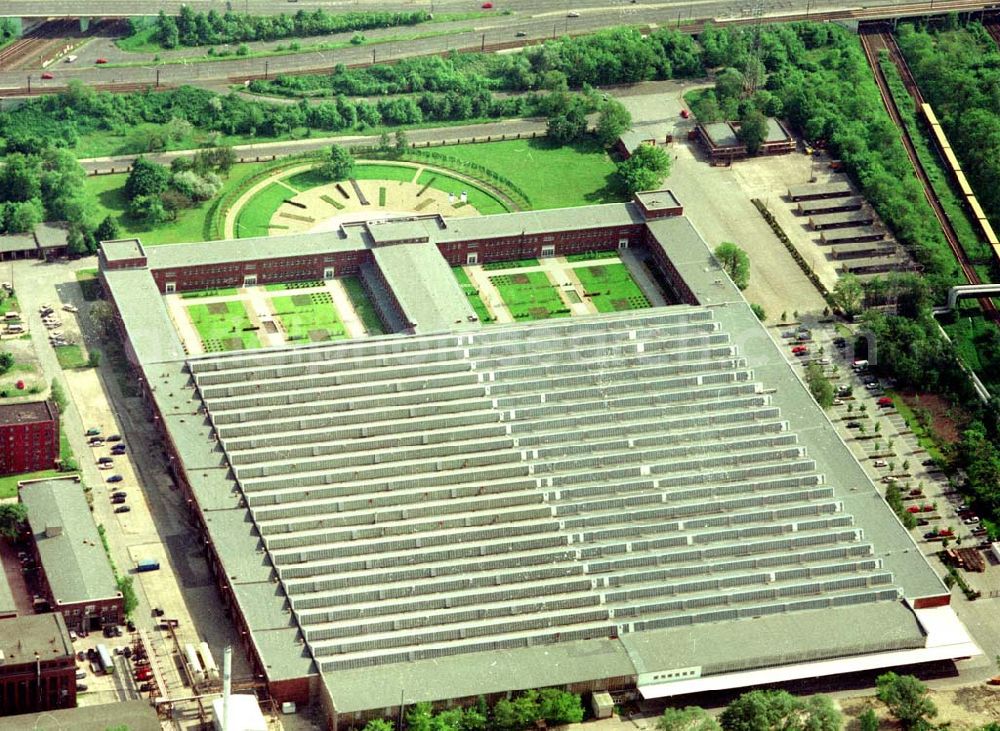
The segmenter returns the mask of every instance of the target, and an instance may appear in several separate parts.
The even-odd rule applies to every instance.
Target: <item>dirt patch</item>
[[[612,305],[615,311],[622,311],[632,309],[630,303],[628,299],[616,299],[612,301]]]
[[[542,307],[534,307],[529,309],[531,316],[536,319],[543,319],[549,317],[549,312],[546,308]]]
[[[324,329],[314,329],[309,331],[309,339],[313,342],[317,342],[326,341],[330,339],[330,335],[328,331]]]
[[[309,294],[304,295],[292,295],[292,302],[295,307],[304,308],[308,307],[312,305],[312,300]]]
[[[951,444],[960,441],[961,433],[971,420],[969,414],[959,407],[937,394],[925,393],[910,391],[898,391],[905,403],[918,415],[923,411],[928,415],[931,430],[940,442]]]
[[[604,266],[591,266],[586,268],[590,275],[596,278],[602,278],[607,275],[607,271]]]
[[[512,284],[521,285],[527,285],[530,281],[529,277],[526,274],[518,273],[516,274],[509,275],[509,278]]]
[[[207,309],[209,313],[217,315],[223,315],[228,312],[227,303],[216,302],[218,303],[211,303],[207,305]]]
[[[977,729],[985,725],[1000,721],[1000,688],[994,689],[984,685],[947,690],[930,690],[930,697],[939,711],[934,721],[947,724],[949,728],[958,731]],[[868,708],[873,709],[878,716],[880,729],[901,729],[900,724],[887,713],[884,705],[872,697],[842,699],[839,704],[847,720],[845,727],[848,731],[857,731],[859,725],[856,719]]]
[[[243,341],[239,338],[227,338],[222,341],[226,350],[238,350],[243,349]]]

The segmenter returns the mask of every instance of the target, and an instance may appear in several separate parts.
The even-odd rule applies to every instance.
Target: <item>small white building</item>
[[[1000,542],[993,542],[991,545],[991,550],[995,558],[1000,562]]]
[[[229,704],[229,712],[232,718],[227,725],[226,731],[268,731],[267,723],[255,696],[243,694],[239,695],[230,695]],[[213,727],[215,731],[223,731],[223,699],[219,698],[212,701],[214,716]]]

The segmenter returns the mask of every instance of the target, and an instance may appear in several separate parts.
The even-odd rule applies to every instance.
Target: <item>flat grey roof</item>
[[[135,259],[145,256],[145,251],[139,239],[135,238],[124,239],[101,242],[100,246],[106,260],[110,262]]]
[[[772,117],[767,117],[767,133],[765,138],[765,142],[773,143],[774,142],[782,142],[791,138],[780,122],[776,119]]]
[[[201,243],[175,244],[149,247],[147,251],[149,269],[172,269],[240,261],[316,255],[367,248],[362,240],[344,238],[339,231],[317,233],[307,233],[281,236],[245,238]]]
[[[139,362],[147,363],[184,358],[185,351],[166,308],[166,304],[147,268],[104,270],[103,277],[111,291],[123,323],[129,335],[129,340]]]
[[[0,567],[0,616],[5,616],[17,613],[17,606],[9,583],[5,572]]]
[[[798,198],[805,197],[807,201],[811,197],[844,197],[852,195],[853,191],[848,181],[845,179],[823,183],[811,183],[795,186],[790,186],[788,190],[790,198]],[[838,204],[844,203],[839,200]]]
[[[45,614],[18,616],[13,618],[0,619],[0,650],[3,654],[5,666],[34,662],[36,652],[44,661],[75,656],[75,654],[63,616],[59,611]]]
[[[396,244],[375,248],[373,252],[375,261],[400,305],[405,316],[415,332],[422,333],[466,329],[480,326],[471,306],[450,268],[434,243]]]
[[[853,238],[886,238],[887,232],[883,230],[879,230],[871,226],[859,226],[855,227],[850,227],[827,229],[820,231],[820,237],[823,242],[834,242],[843,241]]]
[[[841,211],[830,213],[818,213],[810,214],[809,219],[813,225],[844,224],[852,222],[860,222],[869,223],[874,220],[874,214],[869,211],[856,210],[858,211]],[[831,200],[840,203],[843,199],[833,199]]]
[[[653,124],[636,126],[628,130],[621,135],[620,139],[623,145],[630,154],[641,144],[651,142],[661,145],[665,143],[667,137],[670,133],[672,126],[663,123],[658,124]]]
[[[127,731],[162,731],[156,711],[147,700],[136,700],[47,711],[39,713],[25,714],[9,717],[0,717],[0,731],[68,731],[104,731],[121,726],[123,721],[127,721]]]
[[[58,418],[58,413],[53,403],[45,401],[14,404],[0,404],[0,424],[26,424],[54,420]]]
[[[38,247],[36,242],[32,234],[7,234],[5,235],[0,235],[0,253],[11,253],[27,251],[36,251]]]
[[[714,146],[719,147],[724,147],[739,146],[740,144],[735,132],[729,122],[714,122],[705,124],[703,126]]]
[[[432,223],[425,219],[409,220],[402,220],[395,219],[387,221],[367,224],[368,231],[374,243],[378,245],[408,240],[427,241],[433,230],[437,229],[436,221]]]
[[[116,583],[80,482],[73,479],[54,479],[25,484],[20,490],[20,499],[27,509],[29,525],[40,554],[42,567],[57,605],[108,599],[120,596]],[[57,530],[58,534],[51,534],[53,528]]]
[[[647,210],[653,210],[669,208],[675,208],[681,205],[671,190],[660,190],[658,191],[644,191],[636,193],[636,198],[644,205]]]
[[[68,233],[67,225],[62,222],[41,222],[34,230],[34,235],[38,245],[41,249],[50,248],[57,248],[67,245]]]

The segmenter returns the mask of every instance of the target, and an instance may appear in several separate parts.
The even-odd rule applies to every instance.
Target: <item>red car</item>
[[[917,513],[921,512],[921,508],[918,506],[914,506],[907,507],[907,512],[912,513]]]
[[[877,401],[878,406],[883,407],[889,407],[893,406],[893,400],[889,397],[880,397]]]
[[[808,347],[803,345],[792,346],[791,352],[795,355],[799,356],[808,354]]]
[[[680,113],[680,116],[685,119],[689,119],[690,113],[687,109],[682,109]]]
[[[492,9],[493,7],[493,3],[491,2],[484,2],[481,7],[484,9]]]
[[[108,63],[108,59],[102,57],[97,59],[96,59],[95,63],[98,64],[104,64]]]
[[[50,72],[45,72],[41,74],[41,79],[46,80],[50,80],[54,78],[54,75]]]

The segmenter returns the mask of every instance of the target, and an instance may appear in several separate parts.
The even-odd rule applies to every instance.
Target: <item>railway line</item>
[[[860,38],[865,55],[873,71],[881,96],[890,116],[900,133],[904,147],[927,199],[941,227],[943,233],[958,262],[967,281],[972,284],[982,284],[981,280],[970,259],[962,247],[955,231],[932,187],[927,173],[918,157],[911,137],[903,122],[896,103],[889,88],[887,80],[879,62],[880,52],[884,51],[900,72],[905,87],[917,105],[925,103],[910,71],[891,33],[881,28],[861,29]],[[979,299],[980,306],[991,319],[997,319],[997,309],[991,299],[984,297]]]
[[[67,19],[44,22],[21,38],[0,51],[0,70],[16,70],[33,61],[36,57],[44,55],[64,43],[66,38],[78,31],[78,25],[75,21]]]

